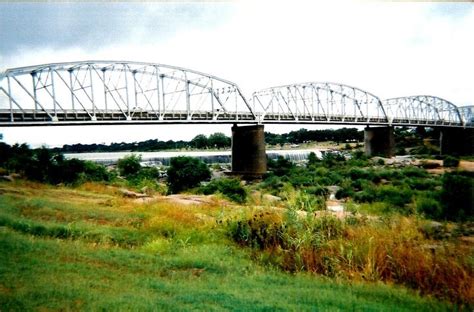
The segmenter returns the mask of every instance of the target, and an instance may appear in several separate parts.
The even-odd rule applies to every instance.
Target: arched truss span
[[[134,62],[100,61],[85,61],[49,64],[10,69],[0,74],[0,124],[57,124],[134,122],[138,123],[155,122],[171,123],[182,122],[255,122],[256,117],[237,85],[231,82],[214,76],[183,68],[159,64]]]
[[[461,115],[457,106],[450,102],[439,97],[426,95],[419,95],[417,96],[411,96],[388,99],[384,101],[384,105],[390,118],[390,122],[397,125],[399,124],[432,126],[465,126],[465,122]]]
[[[283,122],[292,121],[302,123],[346,123],[361,124],[378,123],[387,124],[388,120],[387,115],[380,99],[376,96],[368,92],[355,87],[342,84],[323,82],[312,82],[308,83],[295,84],[271,88],[260,91],[253,94],[253,108],[264,122]]]
[[[473,127],[474,125],[474,106],[465,106],[461,107],[458,107],[459,111],[464,122],[467,127]]]

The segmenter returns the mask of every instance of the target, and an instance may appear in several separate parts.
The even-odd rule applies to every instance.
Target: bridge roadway
[[[124,115],[121,110],[96,111],[92,116],[88,111],[74,110],[64,110],[56,113],[52,110],[42,110],[26,109],[18,110],[0,109],[0,127],[48,126],[83,125],[154,124],[259,124],[329,124],[338,125],[411,126],[442,127],[453,127],[464,128],[473,126],[443,120],[409,119],[395,118],[391,119],[383,118],[372,118],[337,115],[328,116],[322,115],[303,116],[296,118],[290,115],[276,114],[255,115],[247,112],[233,112],[214,115],[210,112],[189,113],[185,111],[176,111],[159,114],[153,111],[147,111],[139,110],[131,111],[129,115]]]

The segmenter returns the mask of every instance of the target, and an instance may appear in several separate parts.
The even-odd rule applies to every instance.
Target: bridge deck
[[[195,112],[190,115],[185,111],[160,112],[152,111],[133,111],[129,113],[119,110],[97,111],[94,116],[90,111],[73,110],[56,112],[52,110],[41,111],[35,110],[12,110],[2,109],[0,113],[0,127],[19,126],[68,125],[84,125],[89,124],[100,125],[123,124],[185,124],[189,123],[200,124],[312,124],[368,125],[397,126],[464,127],[462,124],[442,121],[433,121],[421,119],[394,119],[390,121],[385,118],[369,117],[361,117],[357,118],[340,115],[327,116],[323,115],[303,116],[295,116],[287,114],[268,114],[261,116],[255,116],[249,112],[227,113]]]

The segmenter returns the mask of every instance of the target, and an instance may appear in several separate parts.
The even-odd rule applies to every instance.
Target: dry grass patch
[[[394,217],[371,220],[363,217],[348,217],[341,219],[331,215],[300,217],[293,211],[284,215],[266,212],[261,212],[228,222],[229,235],[239,244],[253,247],[253,254],[255,258],[290,272],[307,271],[327,276],[353,280],[378,281],[401,284],[417,290],[424,295],[431,295],[460,304],[474,305],[474,267],[472,266],[473,246],[458,240],[444,240],[440,241],[426,238],[422,230],[422,221],[414,217]]]

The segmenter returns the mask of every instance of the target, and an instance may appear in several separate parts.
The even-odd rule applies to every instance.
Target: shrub
[[[423,178],[428,176],[428,173],[424,169],[411,166],[406,166],[408,167],[404,167],[401,171],[401,174],[407,177],[421,177]]]
[[[125,177],[127,178],[136,175],[140,171],[141,167],[140,160],[141,162],[141,156],[139,155],[135,155],[130,155],[118,160],[117,166],[119,170],[120,175]]]
[[[210,194],[217,193],[217,192],[222,194],[229,199],[235,202],[240,203],[244,203],[246,200],[248,195],[246,190],[241,184],[240,180],[234,179],[223,178],[214,180],[204,186],[200,187],[199,191],[206,195]]]
[[[433,190],[436,186],[440,185],[439,181],[434,179],[424,178],[407,178],[402,181],[412,189],[417,190],[422,190],[420,191],[427,190]]]
[[[277,195],[279,192],[284,186],[284,184],[280,177],[276,176],[273,174],[268,174],[262,183],[262,187],[267,190],[274,195]]]
[[[376,194],[375,190],[371,189],[365,189],[367,190],[356,192],[354,195],[354,199],[355,201],[360,203],[362,202],[366,202],[370,203],[375,201],[377,197]]]
[[[307,211],[308,212],[313,212],[319,210],[325,210],[326,208],[325,198],[321,196],[316,196],[308,193],[303,190],[297,190],[288,200],[288,209]]]
[[[443,217],[452,220],[463,220],[472,218],[474,215],[474,178],[467,173],[460,173],[455,172],[451,173],[444,173],[442,180],[442,187],[441,200],[443,204]]]
[[[329,193],[328,189],[324,187],[319,185],[314,185],[316,186],[312,186],[305,188],[305,192],[312,195],[318,196],[322,196],[326,198],[328,197]]]
[[[436,199],[427,197],[420,197],[415,200],[416,209],[419,213],[423,213],[424,214],[428,217],[435,219],[439,219],[443,216],[443,212],[442,205]]]
[[[84,177],[83,179],[87,181],[110,181],[114,179],[114,173],[108,171],[106,167],[102,165],[89,161],[85,161],[84,164]]]
[[[366,170],[358,168],[351,168],[348,174],[352,180],[360,179],[373,180],[374,178],[374,173],[368,170]]]
[[[460,159],[457,157],[450,156],[446,156],[443,161],[443,167],[458,167],[459,165]]]
[[[278,214],[266,212],[262,212],[253,215],[248,218],[244,218],[240,220],[232,220],[228,221],[228,232],[231,238],[240,245],[249,246],[260,249],[271,248],[283,245],[283,236],[284,226],[281,218]]]
[[[308,167],[313,166],[315,166],[319,161],[320,163],[320,161],[314,152],[310,152],[308,156],[308,161],[307,165]]]
[[[309,186],[314,185],[314,175],[311,174],[307,169],[303,168],[294,168],[291,172],[292,173],[288,176],[288,180],[293,186],[297,187],[302,186]]]
[[[354,191],[349,186],[348,188],[344,187],[342,188],[341,188],[336,192],[335,197],[338,199],[342,199],[355,196],[354,195]]]
[[[176,157],[170,159],[170,166],[167,171],[169,188],[170,192],[175,193],[191,188],[198,186],[201,182],[210,179],[211,175],[210,171],[206,164],[199,160],[200,159],[184,156]]]
[[[332,152],[328,151],[323,154],[322,159],[323,165],[326,167],[333,167],[340,163],[340,162],[345,161],[345,159],[343,155],[341,153],[337,152]]]
[[[268,169],[272,171],[276,176],[282,176],[289,175],[290,170],[294,168],[295,167],[293,163],[287,159],[282,156],[278,156],[277,160],[275,161],[269,159],[268,164]]]
[[[396,207],[402,208],[403,207],[412,201],[413,192],[409,189],[405,188],[396,187],[389,185],[385,185],[387,186],[382,186],[377,189],[376,193],[376,199],[385,202]]]

